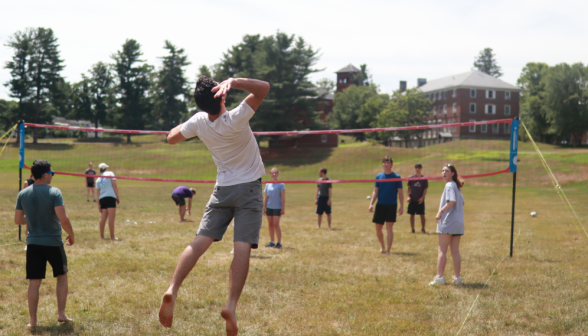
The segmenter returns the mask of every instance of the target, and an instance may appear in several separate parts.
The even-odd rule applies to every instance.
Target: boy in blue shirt
[[[403,215],[403,188],[402,181],[395,181],[393,182],[376,182],[374,190],[372,194],[369,209],[370,212],[374,212],[373,202],[378,201],[375,208],[375,212],[372,220],[375,225],[377,237],[381,246],[381,254],[390,254],[391,247],[393,242],[393,226],[396,221],[396,214]],[[377,175],[375,179],[392,179],[401,178],[401,176],[392,172],[393,160],[387,156],[382,161],[384,172]],[[384,223],[386,224],[387,236],[387,249],[384,244],[383,231]],[[398,200],[400,200],[400,207],[397,209]]]

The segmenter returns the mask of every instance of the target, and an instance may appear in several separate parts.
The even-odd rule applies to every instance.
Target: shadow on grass
[[[460,286],[460,287],[472,289],[480,289],[484,288],[485,284],[483,283],[475,282],[477,283],[465,283]],[[488,285],[487,287],[489,287]]]
[[[407,252],[392,252],[390,253],[395,255],[410,256],[416,256],[420,255],[419,253]]]
[[[29,150],[50,151],[70,150],[74,149],[74,145],[73,144],[63,143],[37,143],[39,144],[26,143],[25,148]]]
[[[85,329],[83,327],[74,323],[62,323],[62,324],[50,326],[37,326],[34,328],[30,329],[30,335],[53,335],[58,336],[56,335],[78,334],[82,333]]]
[[[254,255],[250,255],[250,258],[261,259],[270,259],[274,257],[271,256],[262,256]]]

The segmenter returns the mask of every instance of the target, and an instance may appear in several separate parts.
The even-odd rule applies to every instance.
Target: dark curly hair
[[[44,174],[51,171],[51,163],[45,160],[35,160],[32,165],[31,168],[31,172],[35,179],[35,180],[40,179],[42,178]]]
[[[201,76],[198,80],[194,94],[195,101],[199,109],[206,112],[211,115],[218,115],[221,110],[221,105],[222,97],[214,98],[215,93],[211,92],[212,88],[213,88],[219,84],[210,78],[205,76]]]

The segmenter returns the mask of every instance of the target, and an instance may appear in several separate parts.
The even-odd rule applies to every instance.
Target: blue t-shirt
[[[173,190],[172,194],[181,198],[193,198],[193,194],[191,190],[187,187],[183,186],[179,186]]]
[[[394,182],[376,182],[374,186],[378,188],[378,199],[377,204],[388,205],[397,203],[398,189],[402,189],[403,187],[402,181],[398,181]],[[388,175],[382,172],[376,176],[376,179],[386,179],[401,178],[401,176],[393,172]]]
[[[267,208],[272,209],[282,209],[282,204],[281,191],[286,189],[284,183],[267,183],[264,191],[268,196]]]
[[[24,210],[26,217],[28,228],[27,244],[47,246],[63,246],[62,233],[62,227],[58,217],[55,211],[55,207],[64,205],[61,191],[59,189],[46,184],[37,185],[33,184],[19,192],[15,208],[18,210]]]

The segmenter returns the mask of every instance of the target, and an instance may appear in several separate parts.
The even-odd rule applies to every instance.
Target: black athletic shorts
[[[281,216],[281,213],[282,209],[274,209],[266,208],[266,212],[267,216]]]
[[[67,258],[65,253],[64,246],[47,246],[27,244],[26,259],[26,279],[45,279],[46,267],[48,261],[53,269],[53,276],[56,277],[68,273],[67,262]]]
[[[372,222],[374,223],[382,225],[386,222],[396,222],[397,208],[397,204],[392,204],[386,205],[380,204],[376,204],[376,206]]]
[[[91,182],[87,181],[87,187],[94,188],[94,182],[93,181]]]
[[[185,198],[180,197],[176,195],[172,194],[171,196],[177,206],[184,206],[186,205],[185,200]]]
[[[112,197],[104,197],[99,200],[99,201],[101,209],[116,208],[116,198]]]
[[[408,204],[408,208],[407,213],[411,215],[425,215],[425,203],[424,200],[422,204],[417,203],[419,202],[418,201],[412,202],[412,201]]]
[[[327,196],[319,196],[317,202],[317,207],[316,214],[322,215],[323,213],[330,214],[331,214],[331,206],[327,204],[328,202],[329,197]]]

